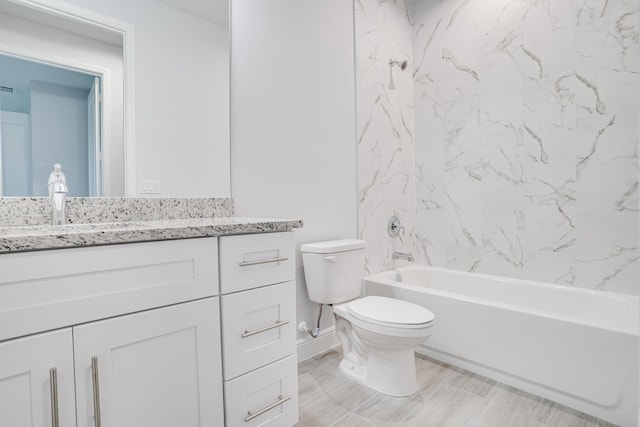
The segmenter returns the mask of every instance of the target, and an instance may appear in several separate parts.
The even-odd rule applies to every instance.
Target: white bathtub
[[[436,317],[433,335],[416,351],[552,400],[619,425],[636,426],[638,418],[638,379],[639,297],[521,280],[414,265],[400,269],[402,281],[395,281],[396,272],[387,272],[365,278],[365,294],[394,297],[421,305],[432,311]]]

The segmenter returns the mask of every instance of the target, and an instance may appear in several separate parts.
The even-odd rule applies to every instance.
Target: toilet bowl
[[[400,397],[409,396],[417,391],[414,348],[430,337],[435,316],[425,308],[404,301],[374,296],[369,296],[334,306],[334,313],[336,317],[336,332],[343,348],[344,357],[340,364],[341,373],[385,395]]]
[[[375,296],[360,297],[363,279],[363,257],[364,241],[351,239],[301,245],[307,287],[311,300],[323,304],[333,304],[333,310],[336,320],[336,332],[343,349],[343,359],[340,364],[340,370],[346,376],[383,394],[399,397],[409,396],[417,391],[414,348],[430,337],[435,317],[433,313],[421,306],[397,299]]]

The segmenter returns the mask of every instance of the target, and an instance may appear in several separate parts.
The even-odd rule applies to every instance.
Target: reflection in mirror
[[[0,0],[0,53],[60,66],[100,77],[103,94],[102,123],[102,196],[197,197],[230,197],[229,98],[229,7],[228,0],[59,0]],[[78,188],[69,175],[69,190]]]
[[[47,196],[47,180],[53,164],[61,163],[72,184],[69,196],[102,196],[100,77],[5,55],[0,55],[0,181],[1,196]]]
[[[123,42],[122,33],[39,9],[17,4],[10,0],[0,0],[0,86],[4,86],[0,93],[0,196],[47,196],[47,179],[54,163],[61,163],[69,179],[69,196],[125,196],[124,192]]]
[[[124,196],[124,192],[123,43],[122,35],[116,31],[77,21],[36,8],[19,5],[10,0],[0,0],[0,85],[5,87],[0,93],[0,196],[43,196],[47,194],[46,182],[54,163],[61,163],[69,179],[69,196]]]

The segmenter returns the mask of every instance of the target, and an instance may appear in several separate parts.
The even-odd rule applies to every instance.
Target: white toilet
[[[310,299],[316,303],[332,304],[336,320],[336,332],[343,348],[343,359],[339,366],[344,374],[367,386],[387,395],[399,397],[411,395],[417,390],[414,353],[414,348],[431,336],[431,329],[434,323],[434,314],[421,306],[397,299],[375,296],[360,297],[363,283],[365,242],[361,240],[347,239],[301,245],[305,276]]]

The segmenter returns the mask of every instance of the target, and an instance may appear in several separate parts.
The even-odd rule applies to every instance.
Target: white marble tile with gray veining
[[[640,8],[635,0],[537,1],[503,0],[487,3],[462,0],[414,2],[412,10],[414,74],[416,230],[415,248],[420,260],[431,265],[629,293],[639,294],[637,213],[638,209],[638,125],[640,78]]]
[[[409,18],[409,1],[360,0],[355,3],[357,98],[357,128],[360,237],[368,243],[365,252],[366,273],[374,273],[391,268],[396,264],[390,256],[394,250],[412,252],[415,229],[414,188],[414,163],[413,140],[414,136],[411,26]],[[391,238],[386,231],[389,218],[393,215],[399,216],[404,229],[398,238]],[[389,60],[408,61],[408,66],[404,71],[398,65],[390,66]]]

